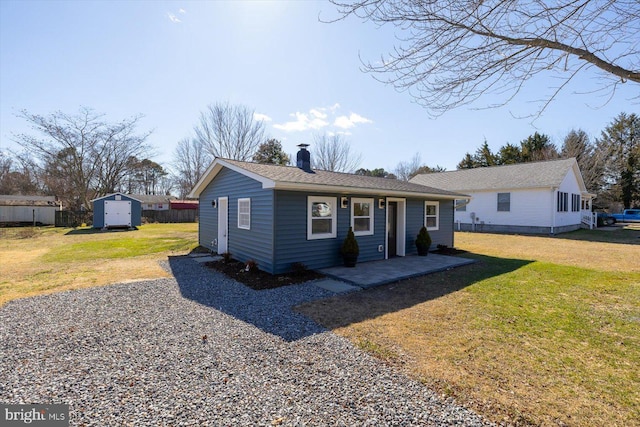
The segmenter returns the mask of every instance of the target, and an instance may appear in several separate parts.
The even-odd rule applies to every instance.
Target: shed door
[[[106,200],[104,208],[104,227],[120,227],[124,226],[131,227],[131,201],[124,201]]]

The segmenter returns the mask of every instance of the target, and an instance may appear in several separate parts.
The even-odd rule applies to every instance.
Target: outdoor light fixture
[[[379,209],[384,209],[386,205],[385,199],[379,199]]]
[[[348,199],[347,197],[341,197],[341,208],[347,208],[349,204]]]
[[[216,200],[212,200],[211,203],[212,207],[215,208],[216,208]]]

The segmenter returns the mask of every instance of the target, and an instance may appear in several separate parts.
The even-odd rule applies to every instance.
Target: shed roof
[[[414,183],[438,187],[451,191],[468,192],[513,189],[551,188],[559,186],[570,171],[574,169],[582,191],[587,192],[578,165],[575,158],[557,160],[525,163],[509,165],[477,168],[417,175],[410,181]]]
[[[92,200],[92,202],[93,202],[111,197],[112,196],[118,195],[123,196],[129,199],[134,200],[138,202],[141,202],[136,196],[132,195],[125,194],[123,193],[118,192],[109,194],[106,195]]]
[[[296,191],[320,191],[346,193],[373,194],[371,195],[383,194],[391,196],[432,196],[445,199],[455,199],[467,196],[462,194],[409,182],[394,179],[364,176],[352,174],[317,170],[307,172],[297,167],[255,163],[216,158],[194,188],[188,197],[198,197],[207,186],[223,168],[228,168],[261,182],[264,188],[269,188]]]

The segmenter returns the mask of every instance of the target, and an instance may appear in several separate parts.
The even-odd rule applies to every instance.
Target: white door
[[[219,255],[228,251],[228,197],[220,197],[218,200],[218,247],[217,251]]]
[[[104,227],[120,227],[124,226],[131,227],[131,201],[125,201],[105,200],[104,205]]]

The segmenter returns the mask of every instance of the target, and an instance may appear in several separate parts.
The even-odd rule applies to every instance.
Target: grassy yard
[[[197,224],[154,224],[144,225],[133,231],[117,231],[105,232],[84,228],[75,229],[47,227],[31,228],[0,228],[0,306],[12,299],[64,290],[103,285],[131,280],[158,278],[170,276],[159,265],[157,261],[166,259],[168,255],[187,253],[197,246]]]
[[[628,228],[615,231],[580,231],[553,238],[486,234],[456,233],[456,248],[468,250],[478,263],[452,270],[302,306],[299,310],[351,340],[365,350],[403,370],[444,395],[453,397],[491,419],[518,425],[623,426],[640,426],[640,230]]]

